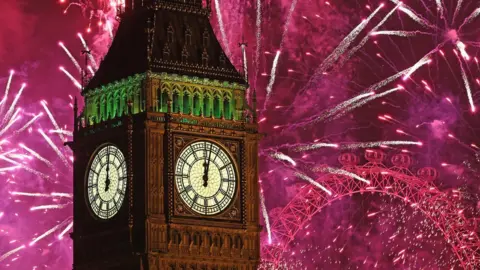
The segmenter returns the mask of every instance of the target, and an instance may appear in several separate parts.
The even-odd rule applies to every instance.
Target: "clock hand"
[[[207,178],[205,185],[204,183],[205,188],[208,184],[208,175],[210,162],[211,156],[213,145],[214,144],[210,144],[210,149],[207,161],[206,168],[206,173],[207,175],[206,180]]]
[[[105,188],[105,192],[107,192],[109,189],[110,182],[109,175],[109,163],[110,165],[109,158],[109,146],[107,146],[107,165],[106,172],[107,176],[106,174]]]
[[[207,186],[208,176],[207,159],[206,161],[207,153],[207,144],[205,141],[204,156],[205,160],[203,164],[204,169],[203,178],[202,176],[203,182],[203,186],[205,187]]]

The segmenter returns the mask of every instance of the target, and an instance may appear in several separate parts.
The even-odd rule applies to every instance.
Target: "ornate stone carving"
[[[156,255],[150,254],[148,255],[149,269],[150,270],[159,270],[158,261],[158,257]]]

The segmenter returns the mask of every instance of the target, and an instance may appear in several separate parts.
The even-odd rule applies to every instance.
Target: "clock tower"
[[[210,4],[204,0],[127,0],[116,37],[95,75],[82,91],[85,105],[80,114],[75,103],[75,124],[73,141],[68,143],[74,154],[74,226],[72,231],[75,270],[117,269],[166,270],[170,269],[199,270],[255,270],[260,261],[260,241],[258,175],[258,143],[259,137],[255,111],[255,96],[251,107],[246,103],[245,92],[248,84],[225,55],[209,23]]]

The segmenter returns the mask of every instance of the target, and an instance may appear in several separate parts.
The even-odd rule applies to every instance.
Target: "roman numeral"
[[[204,205],[205,209],[204,207],[205,211],[205,214],[207,214],[208,200],[209,199],[205,199],[204,201]]]
[[[191,185],[190,185],[186,187],[185,188],[185,192],[188,192],[192,190],[193,189]]]
[[[214,159],[211,161],[214,162],[216,160],[219,155],[221,149],[219,147],[217,151],[216,151]]]
[[[98,187],[97,186],[97,184],[92,184],[87,187],[88,188]]]
[[[198,160],[199,159],[196,153],[196,152],[190,144],[190,147],[195,158],[195,160]]]
[[[233,179],[222,178],[222,182],[235,182],[235,180]]]
[[[92,169],[89,170],[98,176],[99,175],[98,172],[97,172]]]
[[[222,194],[230,199],[231,199],[231,198],[225,190],[221,189],[219,189],[219,192],[222,193]]]
[[[220,171],[224,169],[230,165],[232,163],[229,163],[225,165],[218,169],[220,170]]]
[[[123,160],[117,168],[118,171],[121,167],[122,167],[125,162],[125,160]]]
[[[198,198],[198,194],[195,194],[194,198],[191,200],[193,200],[191,206],[192,207],[196,202]]]

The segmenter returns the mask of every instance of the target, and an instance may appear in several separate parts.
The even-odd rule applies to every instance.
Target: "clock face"
[[[216,144],[209,141],[197,141],[184,148],[177,161],[175,169],[175,181],[177,190],[181,198],[186,205],[195,212],[204,215],[214,215],[220,213],[228,207],[234,198],[237,182],[235,167],[233,161],[227,153],[220,147]]]
[[[101,147],[95,154],[93,160],[87,173],[87,191],[89,204],[94,214],[101,219],[109,219],[116,215],[121,207],[125,196],[127,184],[127,170],[124,156],[118,148],[112,145]]]

